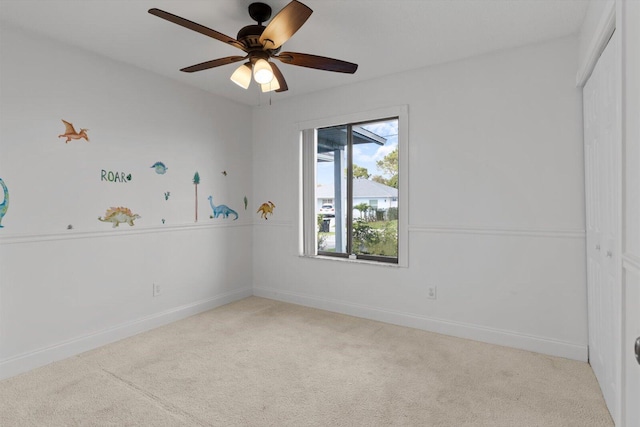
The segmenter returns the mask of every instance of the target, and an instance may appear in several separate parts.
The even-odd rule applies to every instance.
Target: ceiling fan
[[[245,52],[246,56],[230,56],[208,61],[181,69],[181,71],[190,73],[242,61],[248,60],[234,71],[231,77],[232,81],[245,89],[249,87],[252,75],[264,93],[271,91],[282,92],[289,89],[281,71],[271,59],[275,59],[287,64],[329,71],[354,74],[357,69],[357,64],[327,57],[295,52],[280,52],[282,46],[306,21],[313,12],[310,8],[298,1],[292,0],[265,26],[261,25],[271,17],[271,7],[263,3],[251,3],[248,8],[251,17],[258,25],[249,25],[241,28],[235,39],[209,28],[186,19],[156,8],[149,9],[148,13],[228,44]]]

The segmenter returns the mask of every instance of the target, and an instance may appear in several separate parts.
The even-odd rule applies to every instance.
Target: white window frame
[[[317,249],[315,183],[316,175],[317,129],[351,123],[369,122],[392,117],[398,117],[398,148],[399,152],[398,163],[399,170],[398,209],[398,264],[391,264],[375,261],[353,260],[348,261],[408,267],[408,233],[409,217],[408,213],[409,203],[408,197],[410,184],[408,178],[409,142],[408,105],[402,105],[320,119],[298,122],[297,127],[300,135],[299,152],[299,216],[299,226],[298,241],[299,255],[304,257],[328,259],[344,261],[344,258],[318,256]]]

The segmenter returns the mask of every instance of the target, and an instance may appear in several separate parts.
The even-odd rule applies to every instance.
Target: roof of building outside
[[[398,197],[398,189],[380,183],[362,178],[358,178],[353,181],[353,188],[354,198],[377,198]],[[316,198],[329,199],[334,198],[334,190],[332,185],[318,185],[316,188]]]

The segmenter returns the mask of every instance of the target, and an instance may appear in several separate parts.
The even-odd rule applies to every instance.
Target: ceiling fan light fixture
[[[253,75],[256,82],[262,85],[271,82],[274,76],[272,69],[270,65],[266,60],[262,59],[258,59],[255,63],[253,67]]]
[[[250,84],[252,75],[250,63],[242,65],[236,69],[229,79],[244,89],[248,89]]]
[[[252,78],[260,85],[263,92],[276,91],[280,93],[288,90],[287,83],[275,60],[291,65],[327,71],[354,74],[358,68],[357,64],[332,58],[309,54],[292,52],[280,52],[282,45],[298,31],[311,15],[313,11],[298,0],[289,0],[288,4],[277,13],[266,26],[262,24],[271,18],[271,7],[264,3],[256,2],[249,4],[249,14],[258,24],[247,25],[240,29],[235,39],[217,31],[171,13],[155,8],[148,9],[149,14],[239,49],[244,52],[243,56],[235,55],[214,59],[183,68],[179,71],[187,73],[198,72],[234,63],[247,62],[235,70],[230,79],[244,89],[248,89]]]
[[[275,91],[281,88],[277,79],[273,78],[271,82],[265,84],[261,84],[261,89],[263,93],[266,92]]]

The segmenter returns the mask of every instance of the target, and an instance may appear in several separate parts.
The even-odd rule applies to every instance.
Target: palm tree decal
[[[200,177],[198,172],[196,171],[193,178],[193,182],[195,186],[195,222],[199,221],[198,220],[198,194],[197,187],[200,182]]]

